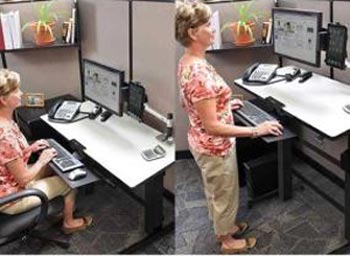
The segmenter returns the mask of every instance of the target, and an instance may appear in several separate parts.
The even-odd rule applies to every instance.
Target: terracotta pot
[[[244,46],[249,45],[255,42],[255,38],[247,31],[245,29],[243,26],[240,26],[239,31],[239,33],[237,33],[237,27],[238,23],[237,22],[233,22],[231,25],[231,29],[233,36],[233,43],[237,45],[238,46]],[[253,32],[255,28],[255,24],[256,23],[252,22],[247,23],[247,24]]]
[[[37,22],[33,22],[29,25],[32,30],[33,30],[34,34],[34,41],[36,45],[40,46],[44,46],[48,45],[53,44],[56,39],[55,38],[50,32],[50,31],[45,28],[44,26],[40,26],[39,30],[37,30]],[[56,22],[51,22],[48,24],[50,27],[52,32],[56,24]]]

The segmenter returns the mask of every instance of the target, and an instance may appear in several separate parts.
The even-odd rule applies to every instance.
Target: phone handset
[[[56,102],[50,109],[48,113],[48,117],[52,119],[56,118],[55,117],[55,115],[60,106],[62,105],[63,101],[64,100],[60,100]]]
[[[260,64],[261,63],[255,63],[248,68],[247,69],[244,73],[242,79],[245,82],[249,82],[250,80],[250,78],[252,74],[255,70]]]
[[[270,82],[272,78],[274,78],[276,74],[276,71],[278,67],[278,65],[274,64],[265,64],[255,63],[246,70],[243,75],[242,80],[247,83],[251,82],[254,83],[266,84]]]

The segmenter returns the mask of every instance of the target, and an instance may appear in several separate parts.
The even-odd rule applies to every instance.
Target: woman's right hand
[[[265,121],[257,126],[256,128],[258,133],[258,136],[262,136],[271,134],[277,136],[281,136],[283,132],[283,126],[277,121]]]
[[[57,154],[56,150],[52,148],[47,149],[43,150],[39,157],[38,161],[42,163],[44,165],[48,164]]]

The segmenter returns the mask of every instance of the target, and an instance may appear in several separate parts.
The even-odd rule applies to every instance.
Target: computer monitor
[[[84,71],[83,82],[83,95],[84,99],[88,99],[106,109],[107,113],[115,114],[122,117],[123,111],[122,88],[124,84],[124,72],[95,62],[90,60],[84,59],[83,62]]]
[[[322,25],[322,13],[318,11],[305,10],[286,8],[273,8],[272,12],[273,22],[274,53],[278,55],[307,64],[318,67],[320,66],[320,33]]]

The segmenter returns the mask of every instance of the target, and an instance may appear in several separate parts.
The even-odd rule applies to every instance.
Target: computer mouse
[[[73,181],[78,180],[85,177],[87,174],[87,173],[84,169],[78,168],[72,171],[68,174],[68,179]]]

